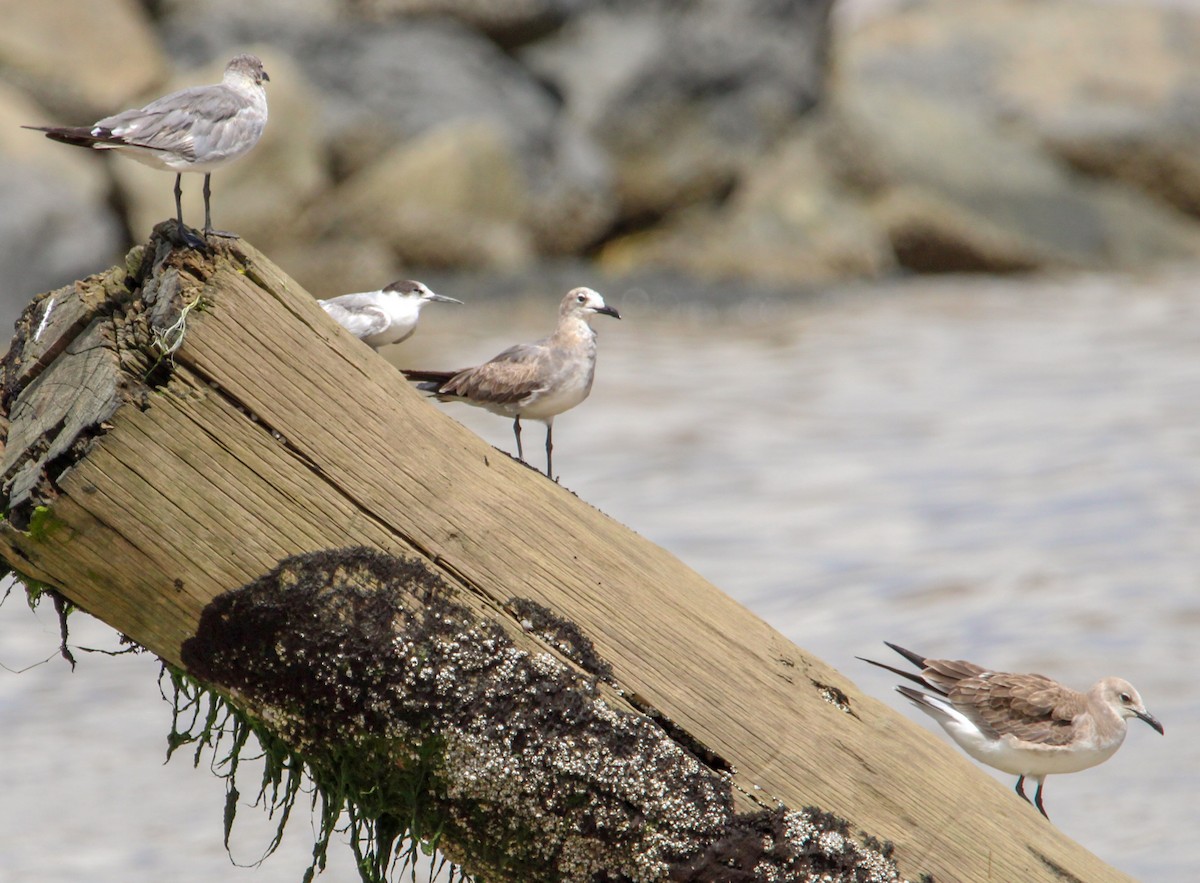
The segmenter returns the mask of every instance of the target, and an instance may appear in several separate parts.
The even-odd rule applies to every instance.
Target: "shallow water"
[[[886,639],[937,656],[966,657],[1005,670],[1040,671],[1080,688],[1109,673],[1130,678],[1167,729],[1164,738],[1135,721],[1122,751],[1096,770],[1049,779],[1045,799],[1056,825],[1114,865],[1146,881],[1191,881],[1200,853],[1195,795],[1200,789],[1200,646],[1200,418],[1200,291],[1184,269],[1148,280],[1085,276],[1059,280],[919,280],[786,302],[753,298],[725,311],[687,305],[686,292],[605,289],[626,320],[597,319],[601,364],[591,400],[556,421],[555,463],[562,482],[614,517],[670,550],[787,635],[920,724],[926,719],[892,692],[893,678],[854,660],[856,654],[887,660]],[[169,721],[150,660],[85,656],[74,676],[57,659],[17,677],[0,670],[0,880],[297,880],[307,861],[307,824],[296,824],[282,851],[256,870],[232,869],[221,848],[222,785],[181,757],[161,767]],[[430,308],[417,337],[388,355],[403,365],[458,368],[549,330],[555,295],[491,310],[476,295],[465,308]],[[53,653],[57,631],[50,610],[30,615],[18,597],[0,607],[0,663],[15,669]],[[510,421],[460,406],[441,406],[507,452],[513,449]],[[247,808],[235,833],[235,856],[254,861],[270,835]],[[529,459],[542,467],[542,427],[531,423],[524,434]],[[324,879],[352,880],[349,864],[339,853]],[[104,629],[79,623],[80,643],[104,641]]]

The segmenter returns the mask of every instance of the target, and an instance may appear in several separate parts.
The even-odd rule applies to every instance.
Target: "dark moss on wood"
[[[186,668],[244,704],[313,768],[318,783],[334,771],[359,782],[345,791],[386,794],[410,816],[420,818],[419,830],[439,832],[439,846],[468,871],[491,880],[783,880],[805,864],[823,872],[838,880],[898,880],[890,861],[853,843],[843,830],[817,814],[779,811],[736,816],[730,783],[643,715],[618,711],[600,697],[595,682],[548,654],[520,650],[499,624],[483,621],[453,600],[449,586],[423,563],[362,548],[319,552],[291,558],[259,580],[215,599],[204,612],[197,634],[182,647]],[[389,832],[396,824],[378,816],[371,822]]]
[[[574,622],[558,615],[540,603],[528,598],[513,597],[506,602],[505,607],[523,627],[557,650],[585,671],[606,682],[613,683],[613,668],[596,650],[593,643]]]

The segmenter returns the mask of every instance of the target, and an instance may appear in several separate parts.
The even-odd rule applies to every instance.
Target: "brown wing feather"
[[[963,680],[979,676],[984,673],[987,669],[973,663],[963,660],[925,659],[921,677],[925,682],[947,694],[951,691]]]
[[[1072,739],[1074,718],[1086,709],[1086,697],[1040,675],[990,673],[982,677],[972,677],[961,681],[950,691],[949,698],[957,708],[978,724],[1000,734],[1010,734],[1025,741],[1053,746],[1067,744]]]
[[[444,384],[439,392],[473,400],[504,404],[518,403],[541,389],[541,384],[535,380],[539,374],[539,363],[546,349],[538,344],[524,344],[509,348],[482,365],[461,371]]]

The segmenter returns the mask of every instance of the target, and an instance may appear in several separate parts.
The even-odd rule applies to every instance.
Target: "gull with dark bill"
[[[435,293],[421,282],[401,279],[375,291],[348,294],[318,301],[322,308],[339,324],[374,349],[406,340],[415,332],[421,308],[432,301],[461,304],[459,300]]]
[[[521,437],[521,418],[537,420],[546,424],[546,475],[552,478],[552,426],[554,417],[576,406],[586,399],[592,388],[597,350],[596,335],[589,322],[594,315],[601,314],[620,319],[619,311],[606,305],[600,294],[590,288],[580,287],[569,291],[560,304],[557,326],[551,335],[536,342],[512,346],[484,364],[458,371],[429,371],[407,370],[403,372],[409,380],[420,381],[418,388],[431,393],[441,401],[461,401],[514,419],[513,427],[519,459],[524,461]]]
[[[181,202],[181,173],[204,173],[205,235],[233,235],[212,229],[210,203],[212,171],[244,155],[256,145],[267,122],[267,101],[263,82],[270,80],[259,58],[244,54],[234,57],[226,66],[221,84],[188,88],[161,97],[141,108],[129,110],[101,119],[89,127],[23,127],[44,132],[49,139],[77,146],[115,151],[152,167],[176,173],[174,193],[180,236],[189,247],[200,248],[206,244],[183,225]]]
[[[1018,776],[1015,792],[1028,802],[1023,786],[1026,776],[1038,782],[1034,804],[1048,818],[1042,798],[1045,777],[1050,774],[1070,773],[1096,766],[1111,757],[1123,743],[1129,718],[1141,719],[1162,735],[1164,728],[1146,709],[1136,689],[1125,680],[1110,676],[1099,681],[1083,694],[1040,674],[1016,674],[992,671],[964,660],[928,659],[894,644],[884,642],[921,671],[916,674],[862,657],[857,657],[932,690],[932,694],[901,685],[895,689],[940,724],[953,740],[973,758],[994,768]]]

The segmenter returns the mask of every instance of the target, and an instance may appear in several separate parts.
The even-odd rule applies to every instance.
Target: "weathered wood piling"
[[[161,227],[120,266],[37,299],[27,308],[2,367],[4,520],[0,526],[0,554],[25,578],[42,583],[221,693],[308,757],[370,758],[369,770],[422,770],[423,807],[449,855],[490,880],[594,879],[773,880],[822,869],[834,879],[888,879],[887,850],[905,878],[944,881],[1125,881],[948,746],[863,694],[846,678],[794,645],[671,556],[535,471],[491,448],[421,398],[387,362],[334,325],[307,294],[250,245],[222,240],[206,252],[177,249]]]

